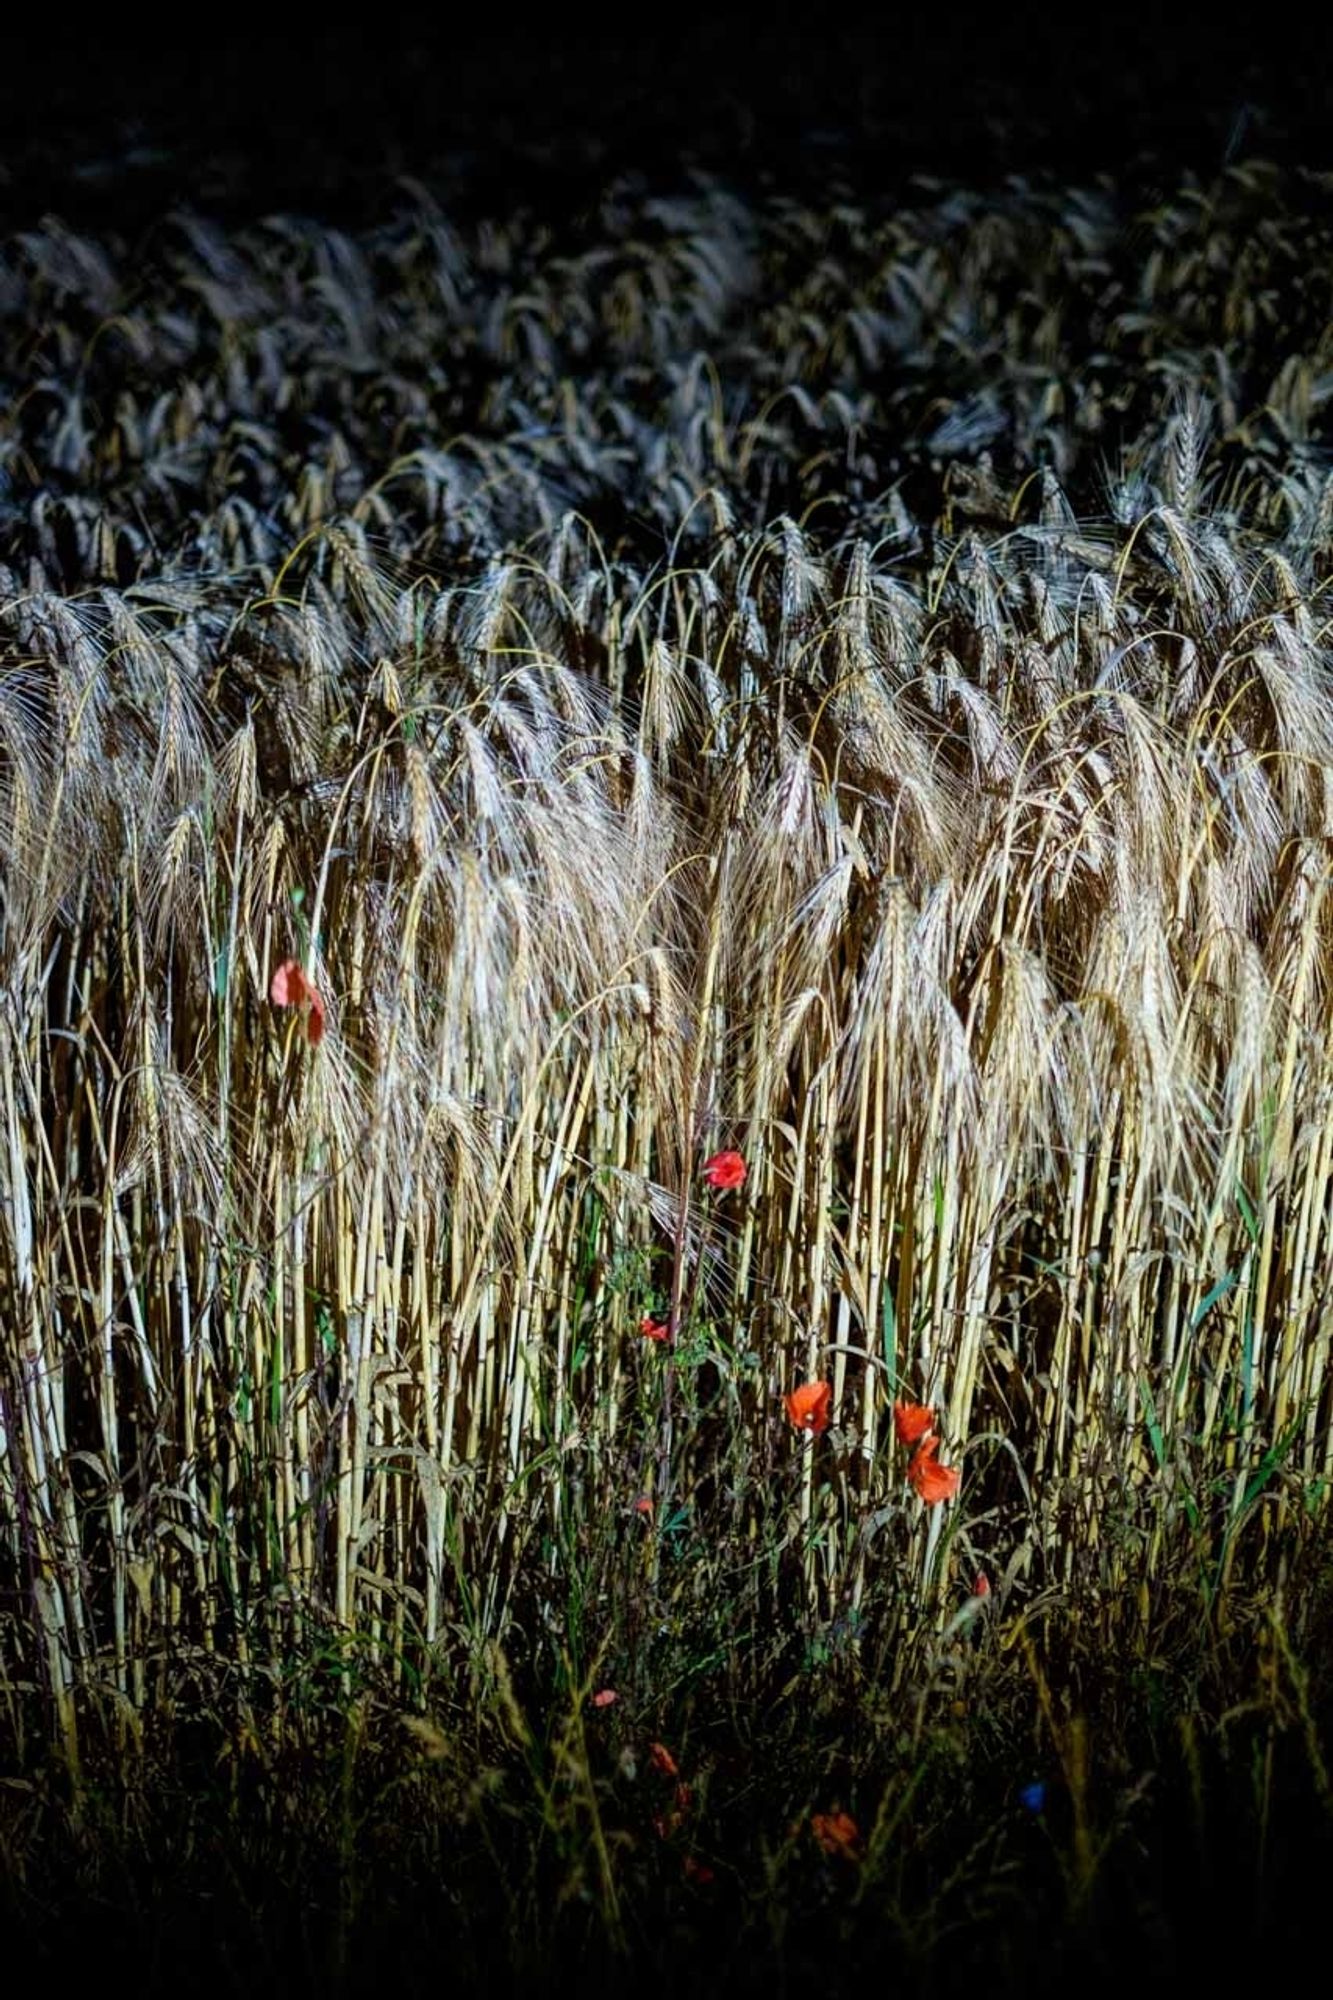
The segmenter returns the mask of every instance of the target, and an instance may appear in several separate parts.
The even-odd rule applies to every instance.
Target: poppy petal
[[[907,1478],[925,1504],[935,1504],[952,1498],[957,1492],[961,1477],[958,1468],[941,1466],[937,1461],[940,1439],[933,1433],[924,1437],[909,1461]]]
[[[317,1046],[323,1037],[326,1023],[324,1002],[296,960],[288,959],[276,968],[270,982],[270,999],[274,1005],[283,1007],[308,1005],[310,1010],[306,1023],[307,1038],[311,1046]]]
[[[802,1384],[784,1398],[785,1407],[790,1420],[796,1428],[818,1435],[827,1430],[831,1419],[832,1387],[826,1380]]]
[[[861,1839],[859,1828],[851,1815],[843,1811],[828,1814],[813,1814],[810,1823],[812,1835],[825,1853],[851,1860],[860,1859]]]
[[[895,1402],[893,1408],[893,1422],[896,1436],[900,1444],[910,1447],[916,1444],[934,1428],[934,1412],[930,1407],[913,1403]]]
[[[270,987],[270,998],[273,1004],[278,1006],[299,1005],[308,997],[308,983],[301,967],[294,959],[288,959],[278,966],[273,974]]]

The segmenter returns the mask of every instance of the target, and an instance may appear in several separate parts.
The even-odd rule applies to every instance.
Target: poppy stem
[[[927,1526],[927,1536],[923,1567],[924,1594],[928,1601],[932,1596],[938,1601],[940,1594],[941,1577],[939,1573],[938,1551],[944,1510],[936,1505],[930,1511]]]
[[[659,1523],[664,1525],[669,1516],[672,1482],[673,1412],[677,1365],[676,1352],[679,1327],[688,1321],[695,1287],[688,1279],[688,1224],[691,1174],[706,1120],[705,1103],[712,1096],[712,1078],[708,1071],[707,1038],[722,936],[721,909],[722,862],[715,858],[712,870],[713,899],[709,917],[708,951],[703,966],[699,1005],[685,1097],[689,1121],[674,1239],[670,1310],[668,1320],[670,1346],[663,1378],[659,1440],[658,1491]],[[653,1579],[655,1584],[660,1536],[654,1540]]]
[[[674,1237],[670,1303],[668,1313],[668,1349],[664,1371],[660,1414],[657,1483],[659,1520],[665,1519],[670,1499],[674,1400],[677,1370],[676,1347],[680,1326],[687,1321],[690,1301],[687,1285],[687,1264],[686,1251],[690,1195],[688,1175],[683,1174]],[[692,1158],[697,1141],[697,1129],[691,1132],[688,1158]]]

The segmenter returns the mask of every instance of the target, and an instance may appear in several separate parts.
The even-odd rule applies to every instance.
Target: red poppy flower
[[[973,1595],[982,1598],[991,1595],[991,1587],[988,1577],[984,1571],[979,1571],[977,1575],[973,1587]]]
[[[832,1388],[826,1380],[802,1384],[783,1399],[789,1419],[796,1428],[818,1435],[827,1430],[831,1419]]]
[[[859,1860],[861,1852],[861,1835],[858,1827],[851,1815],[843,1811],[828,1814],[813,1814],[810,1823],[812,1835],[825,1853],[853,1861]]]
[[[310,1010],[306,1024],[306,1035],[311,1046],[317,1046],[323,1036],[325,1025],[325,1010],[321,996],[308,979],[297,961],[288,958],[274,972],[270,987],[270,998],[273,1004],[279,1007],[308,1005]]]
[[[934,1428],[934,1411],[929,1407],[913,1403],[895,1402],[893,1408],[893,1422],[896,1435],[900,1444],[910,1447],[915,1445]]]
[[[699,1886],[705,1886],[714,1882],[715,1876],[712,1867],[698,1861],[692,1854],[686,1853],[682,1859],[682,1872],[685,1878]]]
[[[599,1709],[605,1708],[616,1703],[620,1698],[618,1692],[610,1688],[604,1688],[592,1695],[592,1706]]]
[[[654,1510],[654,1504],[650,1496],[644,1495],[637,1498],[634,1504],[635,1513],[646,1517],[651,1520]]]
[[[670,1340],[670,1330],[669,1323],[657,1320],[650,1315],[645,1315],[640,1322],[640,1332],[646,1339],[657,1342],[665,1342]]]
[[[661,1775],[670,1779],[679,1779],[679,1771],[675,1759],[665,1745],[655,1740],[649,1745],[648,1760],[652,1768]]]
[[[935,1434],[928,1434],[920,1443],[909,1462],[907,1478],[925,1504],[935,1504],[952,1498],[958,1490],[961,1476],[958,1468],[941,1466],[937,1461],[940,1440]]]
[[[734,1150],[724,1150],[714,1155],[705,1162],[701,1170],[704,1178],[713,1188],[725,1190],[739,1187],[745,1180],[747,1171],[745,1162],[741,1154]]]

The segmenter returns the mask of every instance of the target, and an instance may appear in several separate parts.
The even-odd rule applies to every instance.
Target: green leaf
[[[1164,1437],[1146,1376],[1141,1375],[1139,1382],[1140,1397],[1144,1414],[1144,1421],[1159,1469],[1164,1469],[1166,1462]]]
[[[1238,1179],[1235,1188],[1236,1199],[1248,1234],[1253,1245],[1258,1245],[1261,1233],[1261,1226],[1258,1213],[1243,1184]]]
[[[1213,1306],[1233,1290],[1238,1280],[1238,1273],[1229,1270],[1208,1292],[1191,1317],[1190,1324],[1191,1331],[1196,1330]]]

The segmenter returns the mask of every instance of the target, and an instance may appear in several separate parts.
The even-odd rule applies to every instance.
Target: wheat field
[[[1324,1531],[1333,1455],[1333,1036],[1331,225],[1329,180],[1246,161],[1174,184],[1012,182],[997,196],[919,181],[894,203],[843,191],[818,209],[697,174],[668,194],[613,181],[585,214],[452,217],[415,182],[377,225],[343,231],[293,213],[225,225],[181,208],[133,243],[44,220],[0,256],[0,1251],[0,1706],[25,1738],[53,1731],[69,1761],[195,1699],[280,1740],[316,1659],[417,1715],[456,1689],[607,1685],[643,1703],[720,1661],[744,1689],[798,1645],[906,1701],[922,1662],[1028,1645],[1054,1615],[1144,1656],[1271,1616],[1299,1643],[1303,1613],[1286,1580]],[[923,1505],[889,1421],[895,1400],[933,1409],[958,1497]],[[828,1430],[794,1429],[783,1398],[827,1381]],[[702,1166],[735,1152],[744,1179],[714,1188]]]

